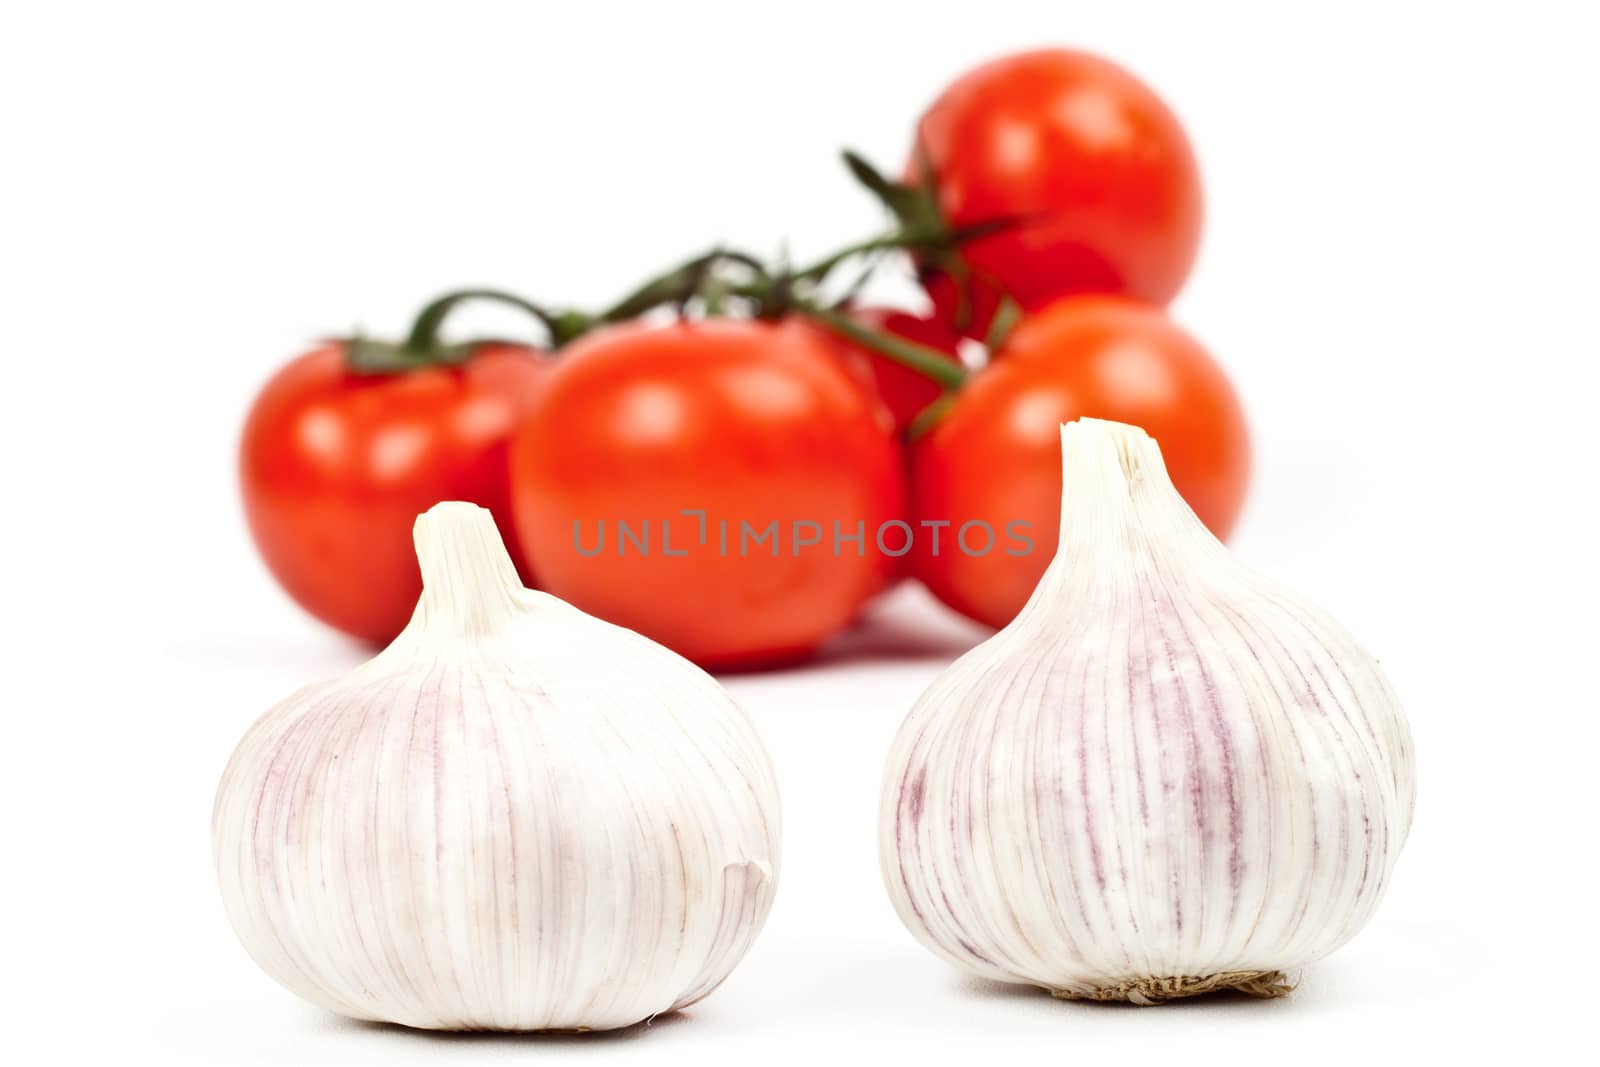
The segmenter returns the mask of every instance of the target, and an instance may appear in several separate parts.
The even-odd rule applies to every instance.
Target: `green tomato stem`
[[[534,317],[547,332],[550,346],[559,347],[576,335],[573,331],[586,322],[587,317],[572,311],[553,313],[518,295],[499,289],[465,289],[447,293],[428,304],[418,314],[403,347],[425,363],[430,357],[443,351],[439,335],[445,320],[462,304],[470,302],[491,302],[519,309]]]
[[[837,309],[807,306],[798,310],[844,337],[930,378],[948,390],[959,389],[967,379],[967,371],[943,353],[929,347],[868,328]]]

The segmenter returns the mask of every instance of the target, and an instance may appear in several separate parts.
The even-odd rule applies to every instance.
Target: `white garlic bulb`
[[[446,502],[417,519],[416,541],[425,590],[409,626],[383,653],[340,679],[304,689],[266,714],[245,736],[222,777],[213,816],[214,854],[228,914],[247,950],[274,979],[309,1001],[347,1016],[429,1029],[578,1030],[622,1027],[685,1006],[717,987],[749,948],[771,907],[779,846],[778,801],[772,765],[750,721],[712,677],[665,648],[520,584],[487,510]]]
[[[885,777],[880,826],[882,871],[899,916],[928,949],[981,977],[1044,987],[1062,997],[1151,1003],[1222,988],[1271,997],[1289,990],[1286,974],[1334,950],[1361,929],[1381,897],[1409,828],[1415,795],[1409,727],[1374,659],[1333,619],[1237,563],[1188,508],[1169,481],[1157,444],[1135,427],[1083,419],[1063,428],[1064,487],[1059,551],[1025,608],[1009,626],[956,661],[922,695],[894,742]]]

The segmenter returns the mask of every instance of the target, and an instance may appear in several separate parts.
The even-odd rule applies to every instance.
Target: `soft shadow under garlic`
[[[330,1014],[326,1017],[330,1028],[340,1031],[379,1035],[409,1042],[432,1042],[447,1045],[538,1048],[580,1048],[584,1046],[626,1044],[648,1036],[682,1028],[692,1029],[696,1021],[691,1008],[664,1014],[620,1028],[601,1030],[456,1030],[418,1029],[395,1023],[365,1021]]]

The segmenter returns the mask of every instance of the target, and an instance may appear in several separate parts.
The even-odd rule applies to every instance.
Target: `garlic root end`
[[[1135,979],[1087,991],[1049,989],[1050,993],[1058,999],[1109,1002],[1126,1002],[1144,1006],[1153,1006],[1172,1000],[1216,993],[1231,992],[1257,998],[1269,999],[1287,996],[1296,987],[1281,970],[1226,972],[1203,977],[1185,976]]]

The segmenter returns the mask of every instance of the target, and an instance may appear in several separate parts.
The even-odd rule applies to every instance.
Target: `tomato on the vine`
[[[968,270],[954,275],[929,269],[924,280],[940,312],[952,321],[965,309],[965,328],[981,338],[1001,290],[1032,311],[1063,295],[1085,292],[1116,293],[1163,305],[1179,291],[1196,256],[1204,209],[1198,167],[1183,128],[1161,99],[1135,76],[1107,60],[1079,51],[1051,49],[1018,53],[980,66],[951,84],[921,118],[907,176],[912,183],[930,179],[944,218],[955,230],[993,223],[1001,228],[963,244],[960,254]]]
[[[943,602],[968,616],[996,627],[1006,625],[1026,601],[1055,552],[1061,507],[1060,424],[1085,416],[1140,425],[1158,442],[1175,487],[1213,533],[1225,538],[1240,513],[1248,481],[1250,447],[1244,416],[1230,382],[1202,346],[1158,309],[1116,296],[1078,296],[1056,302],[1017,324],[996,360],[970,380],[944,418],[915,445],[913,456],[913,511],[921,524],[912,557],[913,571]],[[967,552],[953,538],[966,523],[985,523],[997,541],[985,553]],[[929,523],[948,523],[935,555]],[[969,538],[975,550],[987,541],[976,533]]]
[[[422,588],[411,535],[416,516],[440,501],[463,499],[492,511],[525,580],[530,579],[510,523],[507,458],[510,434],[549,364],[531,348],[501,344],[478,345],[464,361],[373,373],[352,368],[347,342],[329,342],[293,360],[267,382],[248,413],[240,450],[241,491],[249,526],[267,566],[289,594],[310,613],[347,634],[378,644],[392,639],[409,620]]]
[[[882,582],[890,563],[876,542],[881,524],[901,517],[903,491],[898,450],[884,411],[813,324],[792,320],[775,322],[715,318],[662,325],[635,323],[599,330],[567,347],[513,440],[511,465],[513,518],[543,588],[591,613],[641,632],[707,667],[752,667],[803,657],[844,626]]]

